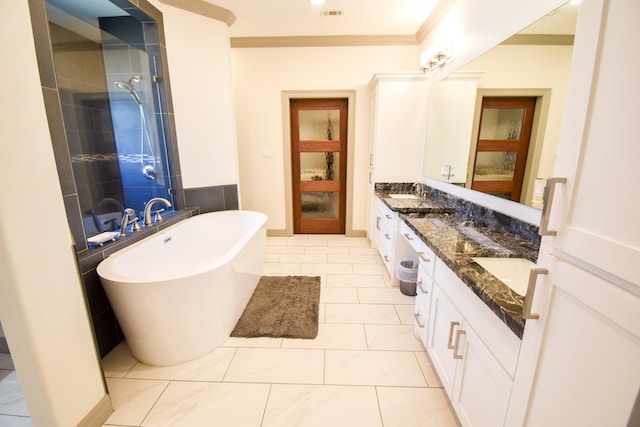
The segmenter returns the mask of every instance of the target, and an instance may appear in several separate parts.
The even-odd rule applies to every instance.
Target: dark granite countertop
[[[376,194],[392,211],[400,213],[453,213],[455,209],[427,197],[412,199],[403,199],[393,198],[389,195],[393,193],[376,192]],[[407,193],[399,193],[403,195]]]
[[[525,321],[522,317],[524,302],[524,296],[518,294],[474,261],[472,257],[498,257],[525,258],[536,263],[539,249],[538,245],[509,232],[495,228],[479,226],[455,214],[453,209],[428,197],[420,199],[398,199],[390,197],[394,189],[390,191],[376,191],[376,195],[392,210],[399,213],[399,216],[436,255],[499,317],[516,336],[522,339]]]
[[[399,216],[461,280],[521,339],[523,334],[525,321],[522,317],[524,297],[518,294],[474,261],[471,257],[499,257],[526,258],[533,262],[537,260],[538,248],[512,234],[501,231],[474,226],[466,221],[461,221],[454,215],[426,215],[413,213]]]

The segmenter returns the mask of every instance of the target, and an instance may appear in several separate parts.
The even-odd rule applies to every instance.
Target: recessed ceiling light
[[[325,2],[325,0],[309,0],[309,2],[313,5],[323,5]]]

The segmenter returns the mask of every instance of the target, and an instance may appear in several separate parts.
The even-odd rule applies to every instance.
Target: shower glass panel
[[[135,17],[107,0],[93,0],[89,2],[71,2],[60,0],[46,0],[56,76],[59,90],[66,134],[86,237],[119,229],[124,208],[129,207],[140,213],[144,208],[144,203],[153,197],[163,197],[172,202],[170,173],[166,151],[167,143],[163,129],[160,93],[156,80],[161,62],[155,22],[150,18]]]

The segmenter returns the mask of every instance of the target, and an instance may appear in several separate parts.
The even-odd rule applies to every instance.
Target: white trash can
[[[397,272],[397,276],[399,280],[400,287],[400,291],[404,294],[410,296],[416,296],[416,284],[417,280],[419,260],[402,260],[398,266]]]

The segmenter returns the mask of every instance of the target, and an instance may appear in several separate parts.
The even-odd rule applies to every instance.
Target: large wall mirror
[[[548,178],[552,176],[563,115],[570,70],[578,6],[568,4],[553,12],[431,86],[429,92],[428,126],[423,171],[425,177],[458,185],[541,209],[544,186]]]

